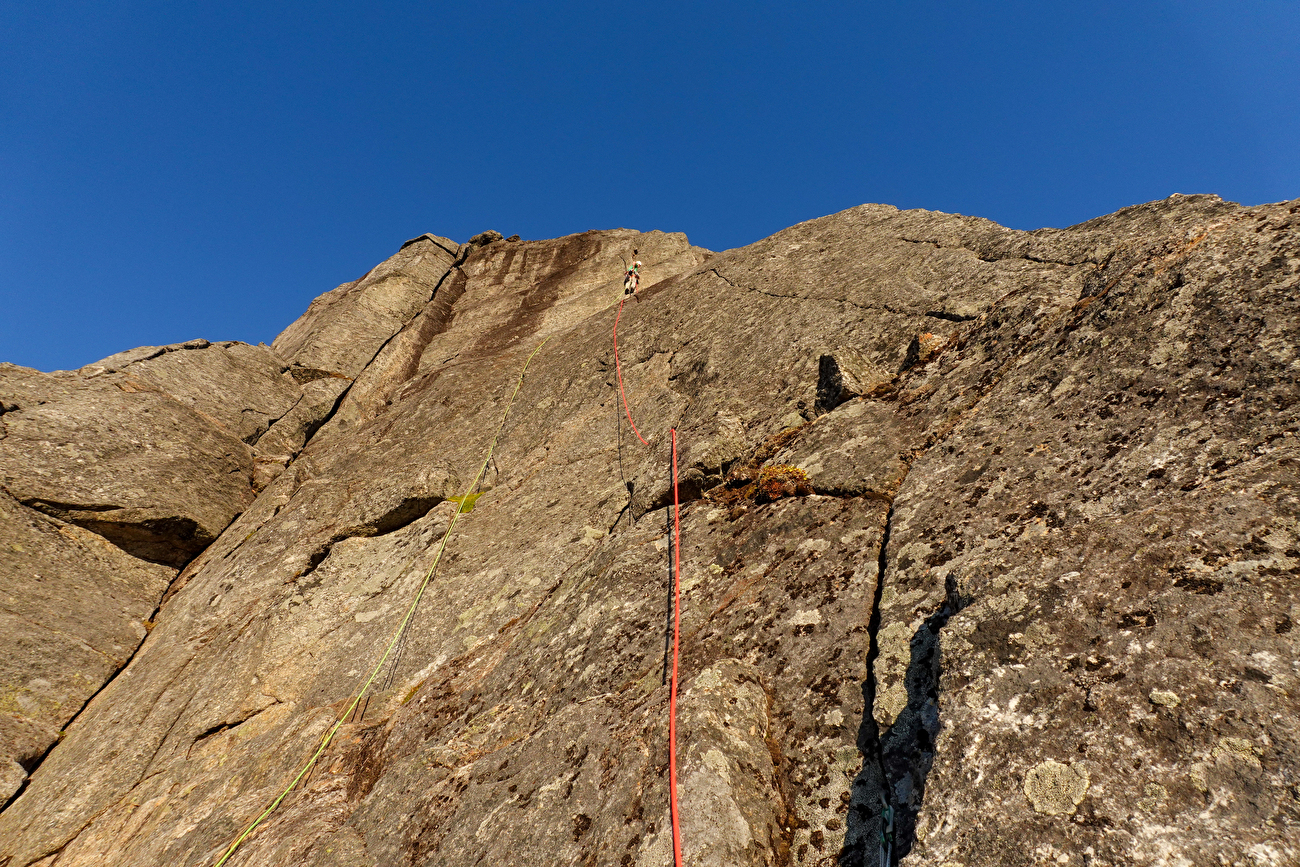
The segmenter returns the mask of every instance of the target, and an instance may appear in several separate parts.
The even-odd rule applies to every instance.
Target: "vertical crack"
[[[875,864],[882,831],[881,819],[882,797],[888,794],[885,773],[885,754],[874,712],[877,689],[875,667],[879,652],[878,635],[881,622],[881,606],[894,509],[891,501],[885,520],[880,542],[877,578],[868,626],[869,642],[866,663],[866,678],[862,684],[864,707],[862,720],[857,739],[857,747],[863,758],[862,768],[852,784],[845,840],[838,861],[839,867],[857,867]]]
[[[863,756],[863,766],[853,784],[845,843],[838,860],[839,867],[892,867],[909,854],[916,841],[916,829],[927,778],[934,761],[937,738],[940,730],[939,685],[942,672],[941,633],[951,616],[963,607],[954,575],[946,577],[944,601],[914,632],[909,642],[910,660],[904,677],[908,703],[883,733],[874,713],[879,687],[875,670],[880,651],[878,636],[882,620],[882,600],[894,510],[891,503],[881,540],[877,583],[869,627],[867,676],[862,686],[865,704],[857,745]]]

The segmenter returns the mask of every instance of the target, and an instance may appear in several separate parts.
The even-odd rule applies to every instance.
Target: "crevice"
[[[407,326],[419,316],[437,298],[438,292],[452,273],[460,271],[458,258],[444,273],[438,280],[421,310],[406,321],[387,339],[380,346],[357,374],[339,394],[328,412],[319,420],[307,428],[302,446],[291,457],[289,463],[293,462],[308,446],[313,438],[336,414],[353,387],[366,371],[384,351],[390,343],[404,332]],[[450,321],[450,303],[446,316]],[[452,305],[459,297],[459,295],[451,301]]]
[[[431,495],[404,498],[398,506],[376,519],[360,526],[354,526],[338,531],[309,555],[307,566],[291,580],[296,581],[314,572],[331,554],[334,547],[341,542],[351,538],[373,538],[385,536],[398,531],[421,519],[447,499],[441,496]]]
[[[105,367],[101,368],[95,363],[85,366],[82,370],[91,369],[91,377],[99,373],[121,373],[131,366],[155,359],[167,354],[180,351],[205,349],[213,347],[220,348],[227,348],[242,343],[238,341],[220,341],[213,343],[203,338],[199,338],[181,343],[158,347],[154,351],[129,360],[119,366]]]
[[[716,268],[708,269],[733,288],[741,288],[745,291],[753,292],[772,298],[811,302],[846,304],[868,312],[878,312],[883,311],[894,315],[911,316],[920,315],[919,311],[899,309],[885,304],[863,304],[847,298],[822,298],[799,295],[789,295],[765,291],[754,287],[740,287],[728,278],[720,274]]]
[[[262,438],[278,423],[291,413],[302,401],[306,396],[305,392],[302,392],[288,409],[279,416],[273,419],[268,419],[268,423],[266,429],[257,435],[256,439],[248,445],[255,447],[258,441]]]
[[[722,280],[727,283],[730,287],[736,288],[736,284],[728,278],[721,274],[716,267],[708,269],[713,273]]]
[[[70,729],[98,695],[110,686],[131,663],[142,648],[152,630],[149,625],[155,623],[168,592],[180,573],[178,572],[161,595],[159,601],[145,622],[146,626],[145,635],[141,637],[136,646],[121,664],[108,674],[103,683],[89,695],[62,727],[57,736],[39,756],[20,763],[27,772],[27,776],[20,785],[18,789],[0,808],[0,815],[19,799],[30,783],[35,773],[53,751],[62,741],[66,732]],[[87,823],[59,847],[59,851],[84,830],[91,822]],[[96,650],[108,659],[113,659]]]
[[[195,736],[186,752],[187,761],[193,749],[202,742],[208,739],[240,726],[269,709],[282,703],[279,699],[275,699],[269,704],[234,721],[216,724],[201,732]]]
[[[935,757],[937,738],[941,728],[939,688],[942,671],[941,632],[952,615],[961,609],[962,603],[957,591],[955,578],[949,576],[945,581],[945,599],[914,633],[909,644],[910,656],[905,678],[907,705],[881,740],[885,776],[890,788],[890,798],[894,811],[894,858],[896,862],[909,854],[915,844],[917,819],[924,799],[925,787]]]
[[[867,677],[863,684],[864,712],[857,745],[863,756],[863,767],[853,784],[845,843],[838,860],[839,867],[866,867],[870,865],[895,865],[909,854],[916,842],[916,826],[940,730],[939,685],[942,674],[941,631],[968,600],[961,599],[954,576],[945,579],[945,597],[936,610],[919,626],[909,641],[910,660],[904,677],[908,703],[883,733],[874,711],[879,688],[875,671],[880,652],[878,637],[882,619],[881,607],[893,513],[891,505],[883,531],[878,566],[878,579],[870,622]],[[885,834],[887,810],[892,820],[892,833]]]
[[[969,253],[982,262],[993,263],[1004,261],[1026,261],[1041,264],[1057,265],[1069,267],[1097,263],[1093,260],[1086,258],[1075,261],[1069,261],[1050,259],[1024,254],[1011,254],[1001,255],[995,252],[983,252],[964,246],[948,246],[932,240],[915,239],[898,236],[897,240],[907,243],[924,246],[929,246],[937,250],[959,250]]]
[[[130,521],[100,520],[96,515],[108,516],[115,512],[131,512],[128,508],[112,504],[92,503],[69,503],[36,497],[20,498],[0,485],[0,491],[21,505],[48,518],[95,533],[134,558],[180,570],[216,540],[225,528],[212,535],[191,518],[183,516],[167,516]]]
[[[97,504],[93,503],[81,504],[64,502],[34,497],[22,499],[14,498],[22,505],[49,517],[70,523],[76,523],[68,519],[67,512],[108,512],[121,510],[125,507],[112,504]],[[6,490],[5,493],[15,496]]]
[[[866,663],[866,677],[861,686],[864,702],[864,709],[856,745],[863,758],[862,768],[852,784],[845,840],[837,862],[840,867],[864,867],[876,864],[874,847],[881,839],[881,817],[882,799],[887,793],[884,750],[874,712],[877,687],[875,668],[879,653],[878,635],[881,621],[881,607],[894,509],[892,502],[885,516],[878,556],[878,570],[868,627],[869,642]]]
[[[926,311],[925,316],[953,322],[963,322],[972,321],[978,318],[976,315],[968,315],[955,313],[944,311]]]
[[[427,240],[444,251],[454,258],[457,256],[458,251],[463,245],[457,245],[457,249],[449,249],[435,236],[430,233],[426,233],[410,239],[404,242],[399,249],[399,252],[404,249],[423,240]]]
[[[821,298],[797,295],[786,295],[764,291],[753,287],[746,287],[746,290],[770,297],[791,300],[839,304],[847,304],[861,310],[872,312],[886,312],[892,315],[909,316],[919,315],[918,311],[901,309],[885,304],[863,304],[847,298]]]

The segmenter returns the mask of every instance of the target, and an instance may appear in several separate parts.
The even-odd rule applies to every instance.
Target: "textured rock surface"
[[[253,463],[250,449],[237,436],[144,381],[126,376],[114,379],[47,374],[6,364],[0,366],[0,399],[12,408],[0,416],[4,436],[0,440],[0,483],[17,501],[51,516],[97,532],[136,557],[180,567],[213,541],[254,498],[250,485]]]
[[[688,864],[876,864],[880,796],[898,811],[895,857],[905,864],[1287,864],[1297,860],[1297,542],[1299,205],[1240,208],[1211,197],[1172,197],[1063,230],[1018,233],[978,219],[868,205],[794,227],[749,247],[710,256],[675,235],[602,232],[528,243],[486,232],[462,247],[423,235],[365,278],[322,297],[273,347],[298,384],[338,383],[292,445],[267,446],[282,420],[254,446],[286,467],[172,585],[152,631],[126,669],[95,696],[0,817],[0,864],[211,864],[296,773],[381,653],[431,564],[437,542],[496,429],[523,359],[543,339],[472,512],[463,515],[412,626],[367,702],[346,723],[316,769],[229,863],[343,865],[512,863],[661,864],[669,862],[663,624],[667,560],[668,428],[679,430],[684,591],[679,781]],[[618,336],[629,401],[648,448],[629,433],[618,402],[610,344],[624,256],[635,246],[647,268],[640,297],[623,305]],[[760,482],[784,465],[807,474],[773,500]]]
[[[87,377],[104,376],[114,381],[143,381],[201,413],[225,428],[249,445],[254,445],[265,432],[297,404],[301,391],[295,380],[284,372],[285,363],[268,348],[235,342],[212,344],[204,339],[167,347],[148,347],[108,358],[82,369],[80,373]]]
[[[24,507],[0,491],[0,641],[6,650],[0,657],[0,803],[9,800],[58,737],[58,733],[100,686],[127,663],[146,634],[146,624],[176,571],[131,557],[96,534],[52,519]]]

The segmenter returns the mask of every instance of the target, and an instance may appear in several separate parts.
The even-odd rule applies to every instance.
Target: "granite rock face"
[[[115,379],[46,374],[5,364],[0,367],[0,393],[11,408],[0,419],[5,431],[0,443],[0,483],[12,498],[45,514],[99,533],[132,555],[176,567],[182,566],[219,536],[234,517],[252,502],[252,452],[236,435],[142,379],[126,376]]]
[[[487,231],[461,246],[426,234],[360,280],[324,295],[268,349],[216,343],[122,354],[72,376],[10,372],[0,447],[5,469],[7,536],[94,575],[78,511],[41,504],[90,502],[88,475],[110,490],[104,457],[82,471],[20,423],[29,406],[73,406],[83,392],[144,393],[195,419],[184,442],[201,451],[220,434],[244,449],[243,496],[232,521],[176,575],[138,652],[120,635],[142,606],[155,605],[171,573],[103,543],[101,549],[140,565],[100,624],[77,612],[67,633],[130,663],[97,692],[44,757],[12,746],[21,793],[0,812],[0,865],[212,864],[296,775],[372,670],[426,578],[422,601],[373,685],[311,772],[227,864],[340,865],[543,863],[671,864],[664,671],[672,428],[677,433],[683,597],[677,776],[687,864],[878,864],[881,804],[895,814],[892,860],[912,865],[1295,863],[1300,825],[1294,620],[1300,618],[1298,505],[1300,204],[1245,208],[1205,195],[1140,205],[1069,229],[1017,232],[974,218],[869,205],[793,227],[748,247],[711,255],[677,235],[616,230],[532,242]],[[455,502],[485,459],[524,361],[541,342],[470,509]],[[623,260],[635,249],[645,264],[640,294],[620,304]],[[622,381],[643,445],[624,418],[610,340],[617,316]],[[67,718],[23,708],[15,723],[55,733]],[[462,510],[441,564],[431,572],[439,540],[456,510]],[[16,616],[45,604],[26,580]],[[0,552],[5,568],[26,577],[37,567]]]
[[[0,804],[10,799],[59,736],[60,731],[107,679],[125,666],[142,641],[162,595],[176,570],[132,557],[98,535],[25,508],[0,491],[0,574],[5,579],[0,594],[0,631],[6,651],[0,657]]]

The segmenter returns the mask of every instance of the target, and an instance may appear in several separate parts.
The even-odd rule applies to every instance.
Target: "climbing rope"
[[[673,584],[674,592],[673,657],[672,678],[670,692],[669,741],[670,791],[670,804],[674,860],[675,867],[680,867],[683,863],[681,848],[678,811],[676,755],[676,705],[677,701],[680,625],[680,511],[677,468],[676,428],[671,430],[672,442],[672,473],[674,516],[674,545],[673,549],[674,567]]]
[[[673,492],[673,506],[670,554],[671,558],[669,598],[672,611],[672,672],[669,695],[669,771],[670,809],[674,862],[675,867],[682,867],[683,861],[681,847],[677,784],[676,716],[680,646],[680,505],[678,480],[676,428],[671,428],[671,476]],[[620,302],[613,329],[613,341],[616,370],[622,402],[630,426],[643,445],[650,445],[636,427],[632,419],[622,378],[617,339],[618,326],[626,296]]]
[[[459,516],[465,509],[464,504],[475,490],[485,473],[514,401],[521,389],[528,366],[549,338],[543,340],[529,356],[520,372],[514,389],[508,401],[500,423],[490,442],[486,457],[466,492],[459,500],[460,504],[452,516],[433,561],[404,617],[388,643],[383,653],[349,706],[338,718],[311,757],[285,789],[271,804],[225,851],[213,867],[222,867],[244,841],[282,802],[314,766],[343,724],[352,714],[365,696],[397,644],[406,631],[437,568]]]
[[[613,340],[617,379],[624,408],[631,428],[643,445],[649,445],[648,441],[640,434],[632,419],[625,392],[618,351],[617,338],[618,324],[627,295],[620,301],[613,329]]]

